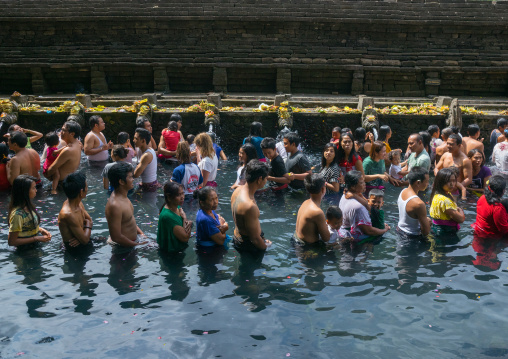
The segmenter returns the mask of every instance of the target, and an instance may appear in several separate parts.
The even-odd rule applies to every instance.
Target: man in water
[[[159,186],[157,179],[157,157],[155,151],[151,148],[149,146],[151,135],[148,130],[139,128],[137,128],[134,137],[134,144],[139,150],[141,155],[138,159],[138,164],[134,172],[134,178],[141,177],[142,182],[140,185],[140,189],[149,192],[155,192]]]
[[[305,187],[303,181],[308,174],[312,173],[310,162],[302,152],[297,149],[300,142],[299,136],[293,132],[289,133],[285,134],[283,139],[284,147],[289,156],[286,162],[286,169],[289,175],[288,177],[290,181],[289,186],[294,189],[301,189]]]
[[[109,158],[108,150],[112,148],[113,144],[110,140],[108,144],[105,137],[102,132],[105,128],[105,123],[101,117],[97,115],[92,115],[89,120],[89,123],[91,130],[86,136],[84,142],[84,151],[87,156],[89,161],[94,162],[103,162],[108,160]]]
[[[267,247],[271,245],[271,241],[265,239],[260,224],[259,219],[260,213],[254,197],[255,192],[265,186],[268,174],[268,166],[264,163],[257,160],[251,160],[246,166],[246,184],[237,188],[234,192],[231,198],[231,207],[235,226],[233,242],[234,246],[239,252],[243,251],[256,252],[264,251]]]
[[[408,146],[411,151],[411,154],[408,159],[407,164],[402,170],[399,174],[404,176],[407,175],[412,168],[417,166],[425,168],[429,173],[431,165],[430,157],[425,149],[422,136],[416,133],[411,135],[408,139]]]
[[[85,209],[81,199],[86,197],[88,188],[85,175],[79,172],[75,172],[68,175],[63,182],[62,186],[67,198],[62,207],[58,217],[58,223],[63,242],[65,246],[76,247],[89,244],[93,222],[90,216]]]
[[[304,181],[305,188],[310,195],[310,199],[304,201],[298,211],[296,225],[296,229],[294,235],[294,239],[301,244],[318,242],[320,238],[325,242],[328,242],[330,238],[330,233],[327,226],[325,214],[320,207],[322,199],[326,192],[325,181],[322,175],[315,173],[307,176]]]
[[[152,135],[153,129],[150,121],[147,117],[141,116],[136,119],[136,128],[141,128],[145,129],[150,133],[151,137],[150,144],[149,142],[149,147],[155,150],[157,150],[157,146],[155,141]]]
[[[456,180],[461,183],[464,187],[468,187],[472,182],[473,175],[472,164],[471,160],[463,153],[462,148],[462,139],[458,134],[453,134],[448,137],[447,142],[448,152],[444,154],[441,158],[434,171],[435,176],[441,168],[456,167],[459,169],[459,178]]]
[[[444,153],[448,152],[447,141],[448,137],[453,134],[453,130],[449,127],[444,129],[441,132],[441,137],[443,141],[443,143],[436,148],[436,153],[435,164],[437,164],[440,160]]]
[[[117,162],[108,170],[108,178],[111,185],[114,189],[106,205],[105,212],[106,217],[110,234],[110,241],[124,247],[131,247],[146,244],[146,241],[141,243],[137,242],[138,235],[145,235],[136,224],[133,205],[127,196],[129,190],[133,188],[134,184],[133,170],[130,164],[123,162]]]
[[[480,140],[477,139],[480,137],[480,127],[476,124],[470,124],[467,129],[468,137],[462,137],[463,143],[463,149],[465,154],[474,149],[476,149],[483,153],[484,153],[484,149],[483,138]]]
[[[18,131],[13,131],[8,138],[8,148],[16,153],[14,157],[7,163],[6,170],[8,180],[12,186],[14,181],[19,175],[24,174],[37,178],[36,184],[37,188],[41,186],[41,181],[39,173],[40,165],[40,158],[38,154],[35,150],[26,148],[28,140],[25,133]]]
[[[47,170],[47,178],[51,180],[56,171],[59,171],[60,175],[60,181],[62,181],[70,174],[76,171],[80,165],[81,157],[81,144],[78,139],[81,131],[81,127],[76,121],[66,121],[62,127],[61,134],[61,139],[67,143],[67,145],[53,163]]]

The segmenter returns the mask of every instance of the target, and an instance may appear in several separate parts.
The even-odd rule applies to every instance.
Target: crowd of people
[[[59,131],[46,134],[42,159],[29,145],[42,137],[41,133],[12,125],[6,136],[7,143],[0,144],[0,190],[11,190],[8,243],[12,246],[21,247],[51,240],[53,234],[40,227],[40,217],[32,201],[42,184],[40,169],[42,161],[42,175],[51,182],[51,194],[63,190],[67,198],[58,214],[58,224],[64,245],[70,250],[78,250],[90,242],[94,222],[81,201],[88,195],[86,177],[79,169],[83,151],[90,165],[102,168],[103,186],[110,194],[105,210],[109,233],[108,241],[112,246],[131,247],[147,244],[147,237],[136,224],[133,206],[129,197],[133,191],[155,192],[163,186],[164,204],[160,212],[157,230],[157,242],[161,251],[178,252],[187,247],[194,225],[196,230],[196,247],[203,249],[232,245],[240,252],[264,252],[271,244],[261,229],[260,213],[255,196],[259,191],[306,191],[310,197],[299,207],[293,239],[295,244],[304,246],[319,242],[335,245],[354,245],[378,239],[391,229],[384,219],[384,190],[387,185],[401,188],[397,201],[399,216],[396,231],[400,236],[423,241],[431,232],[436,236],[455,234],[465,220],[464,211],[457,205],[459,197],[473,196],[478,199],[476,221],[473,225],[476,235],[488,238],[508,237],[508,202],[504,196],[508,174],[508,121],[500,118],[491,134],[492,161],[496,164],[495,175],[485,164],[486,158],[478,124],[467,126],[467,136],[463,137],[455,127],[441,129],[433,124],[425,131],[409,135],[407,149],[392,149],[389,143],[392,133],[390,126],[381,126],[377,137],[364,129],[333,128],[331,141],[324,146],[319,170],[315,171],[307,156],[301,151],[300,138],[296,132],[282,131],[279,138],[262,137],[262,123],[252,122],[249,136],[245,138],[238,154],[240,165],[231,198],[231,206],[234,228],[229,236],[229,224],[216,212],[218,201],[216,177],[219,161],[228,159],[211,133],[184,136],[180,130],[183,121],[178,114],[173,114],[157,145],[152,135],[152,127],[149,118],[139,117],[131,145],[130,134],[123,132],[119,133],[115,144],[104,137],[105,122],[96,114],[89,119],[90,131],[81,143],[81,126],[70,118]],[[172,162],[175,166],[170,180],[161,186],[157,179],[158,161]],[[187,198],[194,198],[200,205],[194,224],[187,217],[181,206]],[[430,172],[435,176],[430,196],[430,211],[425,202]],[[324,198],[330,204],[325,212],[321,209]],[[139,188],[134,188],[134,178],[140,178]]]

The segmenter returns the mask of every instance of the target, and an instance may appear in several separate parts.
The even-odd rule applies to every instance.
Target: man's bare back
[[[66,200],[63,205],[61,210],[58,216],[58,223],[63,242],[67,244],[73,240],[77,240],[84,245],[89,242],[78,239],[73,232],[77,228],[82,228],[91,222],[91,218],[85,209],[83,204],[80,203],[79,207],[73,210],[70,206],[68,200]]]
[[[444,143],[436,148],[436,163],[438,163],[443,155],[448,152],[448,149],[446,141]]]
[[[60,181],[62,181],[71,173],[75,172],[78,168],[80,164],[81,158],[81,145],[76,139],[75,141],[68,143],[67,147],[63,149],[63,150],[52,165],[48,168],[48,176],[52,176],[58,169],[60,172]]]
[[[27,174],[36,178],[40,179],[39,171],[40,169],[40,158],[38,154],[35,150],[31,149],[23,148],[17,152],[15,156],[8,162],[9,174],[9,181],[11,185],[15,178],[22,174]]]
[[[465,151],[466,156],[468,152],[474,149],[476,149],[483,153],[484,151],[484,146],[482,142],[470,137],[464,137],[463,140],[463,147]]]
[[[309,243],[314,243],[320,241],[320,233],[323,233],[322,239],[326,242],[329,240],[330,236],[327,226],[325,216],[322,210],[310,198],[309,200],[304,201],[298,212],[295,234],[299,240]]]

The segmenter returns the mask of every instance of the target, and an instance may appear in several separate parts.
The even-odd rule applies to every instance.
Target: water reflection
[[[169,285],[170,295],[160,299],[169,299],[179,301],[183,301],[188,296],[190,289],[187,278],[188,274],[188,269],[184,262],[185,252],[171,253],[164,252],[159,250],[159,262],[161,266],[161,271],[164,272],[165,282]]]
[[[225,256],[229,251],[223,246],[206,247],[200,246],[196,250],[198,261],[198,272],[199,280],[198,284],[202,286],[207,286],[209,285],[225,279],[230,279],[226,270],[219,270],[218,266],[222,264]]]
[[[135,271],[139,266],[138,261],[138,249],[136,248],[129,249],[121,248],[113,248],[110,260],[110,271],[107,282],[116,290],[119,295],[135,292],[140,288],[140,278],[136,278]]]
[[[498,254],[501,253],[504,248],[508,247],[508,239],[501,239],[481,238],[474,234],[472,245],[472,247],[476,253],[476,257],[472,262],[477,268],[485,272],[497,270],[501,267],[501,262],[498,257]]]

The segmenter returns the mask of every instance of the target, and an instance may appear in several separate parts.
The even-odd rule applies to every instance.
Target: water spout
[[[214,133],[213,130],[213,122],[210,122],[209,124],[209,128],[208,132],[210,133]]]

